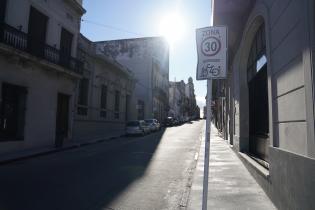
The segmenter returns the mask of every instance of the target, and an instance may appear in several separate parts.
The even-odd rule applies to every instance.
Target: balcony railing
[[[54,47],[50,46],[45,43],[41,43],[36,40],[32,39],[28,34],[21,31],[5,23],[0,23],[0,42],[4,43],[13,47],[31,54],[46,60],[50,62],[61,66],[66,68],[71,71],[82,75],[83,69],[83,63],[80,61],[62,52],[58,49]]]

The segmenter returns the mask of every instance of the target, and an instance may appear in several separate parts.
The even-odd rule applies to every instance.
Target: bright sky
[[[88,38],[93,41],[109,40],[153,36],[168,35],[172,41],[170,55],[170,68],[169,77],[170,81],[178,81],[183,80],[187,83],[189,76],[193,78],[195,86],[195,92],[198,105],[202,110],[205,103],[206,85],[206,81],[196,81],[196,70],[197,60],[195,34],[195,29],[207,26],[210,26],[211,6],[211,0],[83,0],[83,5],[87,12],[83,17],[81,32]]]

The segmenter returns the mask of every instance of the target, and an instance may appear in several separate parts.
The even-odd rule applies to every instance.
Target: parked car
[[[143,120],[138,120],[136,121],[131,121],[127,122],[126,127],[126,135],[144,135],[148,133],[150,133],[150,129],[147,123]]]
[[[145,122],[149,125],[150,129],[152,132],[160,130],[161,125],[160,124],[158,121],[159,120],[153,119],[146,119]]]
[[[175,118],[174,117],[173,125],[177,126],[181,124],[180,123],[179,119]]]
[[[167,117],[165,120],[164,126],[165,124],[166,128],[168,126],[173,126],[174,124],[174,118],[172,117]]]

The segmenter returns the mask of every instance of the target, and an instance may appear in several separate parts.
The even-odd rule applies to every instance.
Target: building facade
[[[315,203],[314,196],[315,180],[314,99],[314,56],[315,36],[314,32],[315,8],[314,1],[308,0],[259,0],[253,1],[241,0],[235,1],[213,0],[213,17],[214,25],[228,25],[229,37],[229,50],[228,75],[225,81],[215,82],[213,93],[216,105],[215,115],[227,140],[240,155],[245,164],[275,204],[280,209],[315,209]]]
[[[61,146],[63,142],[72,138],[73,123],[72,118],[75,91],[77,82],[82,76],[81,63],[75,58],[81,18],[85,11],[82,7],[82,2],[71,0],[61,0],[57,1],[51,0],[44,1],[36,0],[0,0],[0,102],[0,154],[4,154],[24,150],[52,146]]]
[[[113,60],[111,60],[104,56],[96,53],[96,44],[81,35],[79,39],[78,48],[78,59],[82,61],[84,65],[83,72],[83,78],[78,82],[78,86],[76,98],[76,112],[74,120],[73,137],[74,141],[83,141],[101,139],[108,137],[123,135],[125,132],[125,122],[131,119],[131,112],[130,103],[133,96],[134,82],[133,75],[129,70]]]
[[[149,119],[155,118],[162,122],[166,118],[169,108],[168,104],[169,84],[169,50],[168,45],[165,39],[160,37],[150,37],[148,38],[142,38],[119,40],[97,42],[97,52],[114,60],[131,70],[135,76],[136,84],[135,82],[134,98],[131,108],[133,109],[131,119]]]

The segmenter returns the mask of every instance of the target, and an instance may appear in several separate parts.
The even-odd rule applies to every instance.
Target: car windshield
[[[153,119],[149,119],[144,121],[147,123],[153,123],[155,121]]]
[[[132,122],[128,122],[127,125],[128,126],[139,126],[139,121],[130,121]]]

